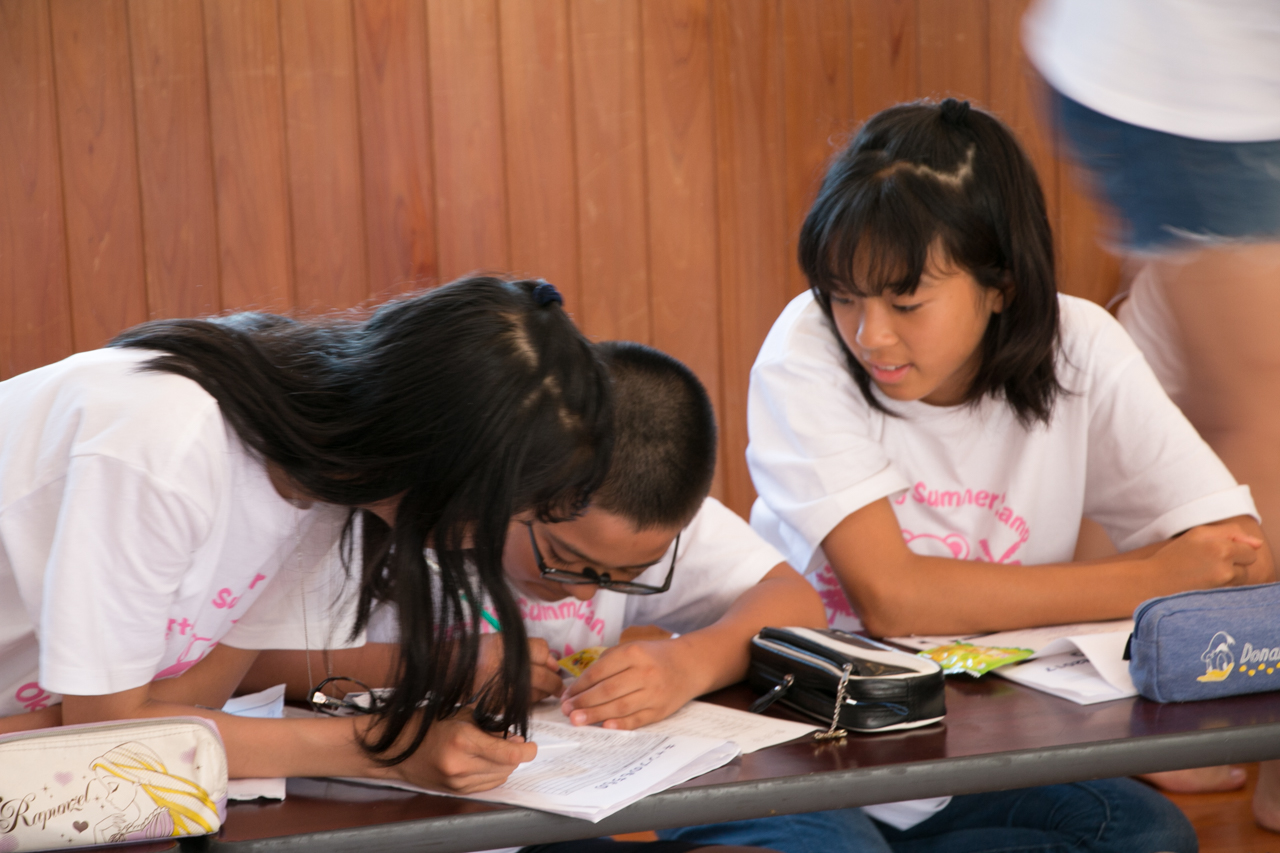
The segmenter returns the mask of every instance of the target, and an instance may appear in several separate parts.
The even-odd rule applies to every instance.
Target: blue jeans
[[[1044,853],[1198,853],[1198,843],[1192,826],[1172,802],[1154,790],[1132,779],[1111,779],[954,797],[947,807],[914,827],[902,831],[868,818],[860,808],[792,815],[662,831],[658,837],[692,842],[762,846],[790,853]]]
[[[1098,189],[1123,220],[1125,247],[1133,251],[1156,254],[1168,249],[1244,240],[1274,240],[1280,237],[1280,140],[1249,142],[1220,142],[1183,137],[1124,123],[1057,94],[1054,103],[1057,121],[1068,142],[1073,156],[1094,175]]]

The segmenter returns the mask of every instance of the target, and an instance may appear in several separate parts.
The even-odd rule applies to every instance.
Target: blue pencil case
[[[1280,689],[1280,583],[1193,591],[1152,599],[1140,605],[1134,612],[1135,628],[1130,643],[1130,672],[1139,694],[1156,702],[1184,702]]]

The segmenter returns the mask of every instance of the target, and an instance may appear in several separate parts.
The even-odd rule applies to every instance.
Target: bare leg
[[[1261,763],[1259,777],[1253,800],[1253,813],[1258,824],[1264,828],[1276,832],[1280,832],[1280,759]]]
[[[1226,248],[1208,249],[1155,263],[1157,277],[1179,326],[1189,374],[1181,403],[1188,417],[1240,482],[1249,485],[1268,534],[1275,531],[1280,542],[1280,332],[1280,242]],[[1256,818],[1266,828],[1280,832],[1280,761],[1264,762],[1253,804]],[[1213,771],[1221,778],[1223,768],[1208,768],[1190,773]],[[1201,781],[1213,783],[1213,773]],[[1152,779],[1155,784],[1166,787],[1160,779]]]

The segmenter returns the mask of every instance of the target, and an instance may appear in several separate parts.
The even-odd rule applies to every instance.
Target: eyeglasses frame
[[[525,522],[527,528],[534,557],[541,577],[552,582],[568,585],[593,585],[626,595],[650,595],[663,593],[669,590],[673,575],[680,541],[680,533],[676,536],[672,550],[672,556],[664,582],[660,587],[631,581],[621,581],[612,579],[607,572],[598,572],[592,568],[588,568],[591,574],[572,572],[547,566],[534,534],[532,522]]]

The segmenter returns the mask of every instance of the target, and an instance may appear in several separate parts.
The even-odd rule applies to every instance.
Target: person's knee
[[[1132,779],[1112,779],[1078,784],[1105,802],[1106,821],[1093,845],[1083,848],[1095,853],[1198,853],[1198,842],[1194,829],[1183,813],[1167,798],[1157,791]]]

